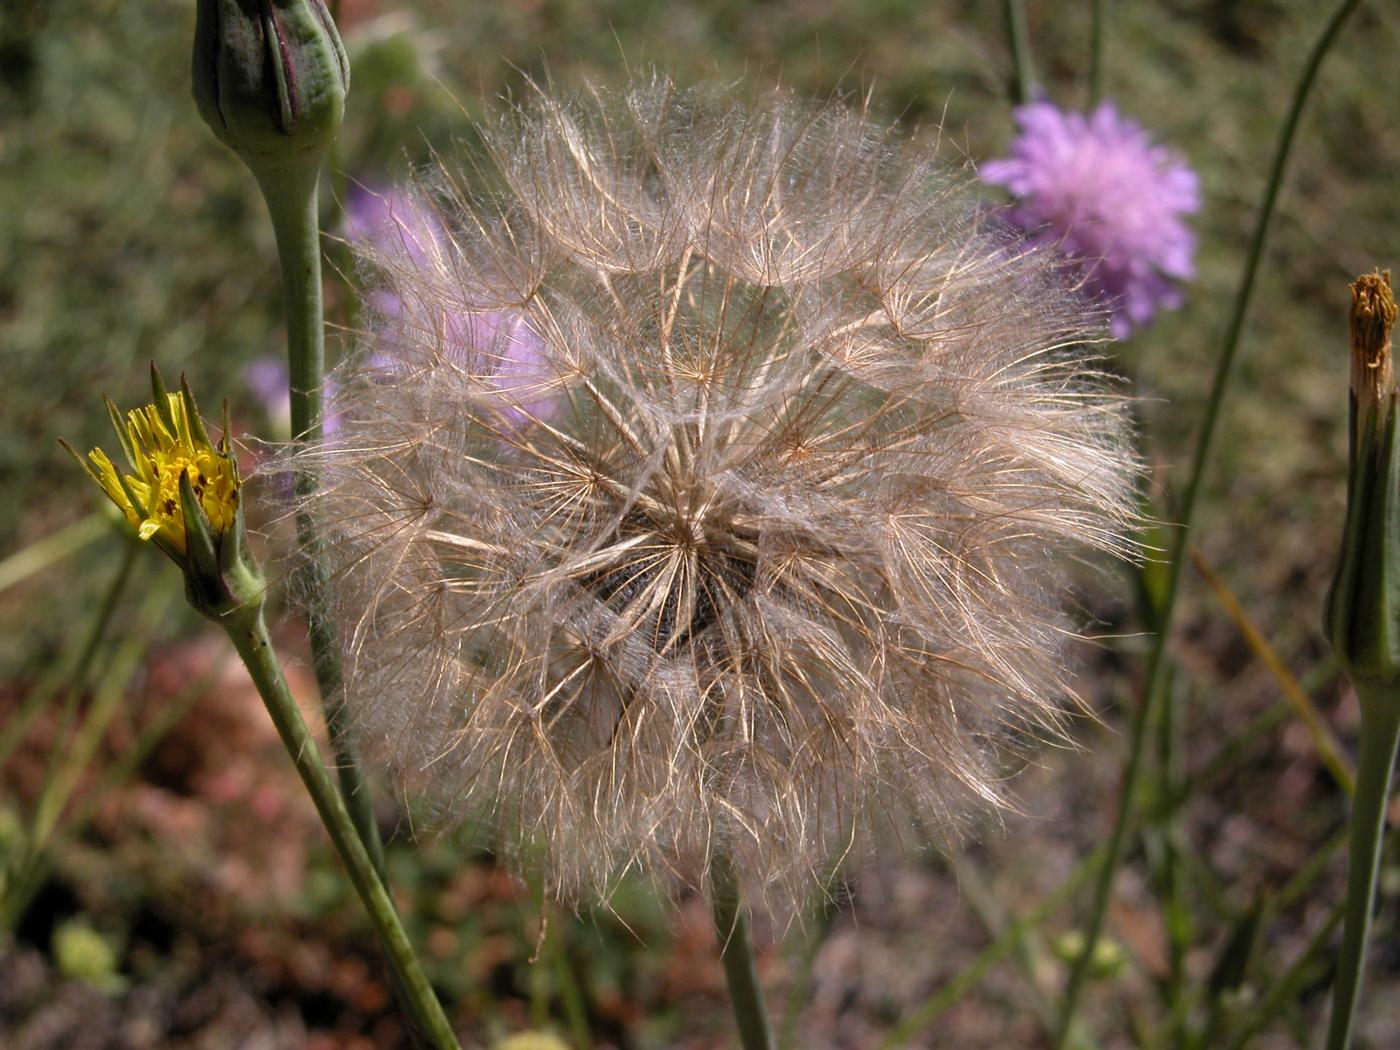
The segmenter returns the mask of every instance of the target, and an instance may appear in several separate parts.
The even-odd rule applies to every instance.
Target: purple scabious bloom
[[[422,203],[395,188],[373,188],[357,185],[350,190],[345,205],[344,229],[346,239],[353,245],[402,256],[416,266],[425,267],[444,246],[446,234],[436,216],[426,209]]]
[[[1159,309],[1177,308],[1183,299],[1177,282],[1193,277],[1195,238],[1183,219],[1200,209],[1200,179],[1177,152],[1153,143],[1140,124],[1119,115],[1111,103],[1103,103],[1089,115],[1063,111],[1045,100],[1018,107],[1014,114],[1021,130],[1008,158],[984,164],[980,175],[985,182],[1007,188],[1018,200],[1009,213],[1010,222],[1031,234],[1036,242],[1052,244],[1082,267],[1086,291],[1111,309],[1111,333],[1119,340],[1147,324]]]
[[[456,368],[489,377],[493,387],[500,392],[501,411],[515,426],[550,418],[558,408],[558,395],[546,370],[544,342],[519,309],[486,309],[488,295],[482,291],[482,309],[473,309],[475,302],[445,307],[438,303],[407,303],[397,294],[383,287],[369,291],[365,302],[382,321],[415,322],[443,333],[446,362]],[[435,262],[451,251],[450,234],[425,201],[397,189],[355,186],[347,197],[344,228],[347,241],[364,255],[393,270],[429,273]],[[387,338],[370,357],[371,368],[391,376],[413,369]]]

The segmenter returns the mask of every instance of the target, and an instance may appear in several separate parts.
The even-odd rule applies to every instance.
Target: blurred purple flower
[[[506,396],[503,412],[515,425],[551,417],[560,406],[557,390],[550,389],[545,343],[521,312],[510,309],[484,310],[451,310],[434,306],[426,308],[436,316],[427,319],[427,330],[442,331],[444,358],[454,367],[487,375],[494,387]],[[355,186],[347,197],[344,226],[346,239],[354,247],[391,268],[429,274],[453,248],[444,224],[425,201],[396,189]],[[423,311],[407,307],[400,296],[384,287],[368,292],[365,302],[388,321],[404,321],[406,315]],[[369,359],[371,368],[392,374],[411,366],[395,358],[392,337]]]
[[[1019,199],[1008,215],[1012,223],[1032,234],[1035,242],[1052,244],[1083,267],[1086,290],[1111,308],[1111,333],[1119,340],[1147,324],[1158,310],[1179,307],[1183,295],[1175,282],[1193,277],[1195,238],[1182,220],[1200,209],[1200,179],[1176,151],[1154,144],[1139,124],[1119,115],[1111,103],[1103,103],[1089,115],[1063,112],[1047,101],[1038,101],[1018,108],[1014,113],[1021,131],[1007,158],[982,165],[982,180],[1006,188]]]
[[[356,185],[349,192],[345,206],[344,229],[346,238],[352,245],[392,256],[400,256],[417,267],[426,267],[434,255],[446,246],[446,233],[438,219],[417,200],[394,188],[373,188]]]
[[[286,361],[278,355],[268,354],[257,358],[246,366],[243,379],[249,391],[265,412],[268,419],[285,434],[291,434],[289,376]],[[327,436],[334,434],[341,424],[341,414],[334,407],[337,390],[335,381],[328,377],[324,385],[325,410],[323,433]]]

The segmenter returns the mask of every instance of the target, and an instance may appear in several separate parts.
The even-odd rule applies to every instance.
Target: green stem
[[[1183,1003],[1186,984],[1186,956],[1192,940],[1192,914],[1187,900],[1186,885],[1188,871],[1183,861],[1185,836],[1179,807],[1164,807],[1154,829],[1161,845],[1160,888],[1161,911],[1166,929],[1168,946],[1168,1000],[1173,1003]],[[1180,758],[1182,733],[1182,703],[1171,702],[1162,705],[1157,729],[1159,770],[1158,792],[1165,801],[1175,796],[1183,776]],[[1180,688],[1175,681],[1167,686],[1168,691]]]
[[[289,689],[260,611],[240,623],[228,622],[224,624],[266,706],[276,728],[365,907],[384,948],[408,1008],[438,1050],[461,1050],[441,1005],[420,966],[387,891],[343,800],[326,770],[318,748]]]
[[[1134,714],[1120,806],[1109,842],[1109,856],[1099,874],[1081,956],[1075,961],[1066,990],[1055,1047],[1064,1050],[1073,1026],[1094,950],[1104,923],[1114,879],[1125,852],[1132,802],[1138,796],[1145,767],[1143,760],[1147,727],[1156,721],[1156,709],[1163,700],[1167,642],[1170,637],[1187,544],[1204,475],[1211,454],[1216,427],[1234,370],[1235,357],[1300,116],[1321,64],[1343,24],[1360,0],[1341,0],[1310,53],[1299,80],[1276,147],[1269,178],[1214,376],[1172,544],[1161,619],[1149,660],[1142,703]]]
[[[1400,734],[1400,698],[1394,689],[1357,681],[1355,686],[1361,703],[1360,748],[1357,785],[1351,822],[1350,857],[1343,938],[1334,987],[1327,1050],[1346,1050],[1351,1044],[1379,873],[1387,804]]]
[[[1017,105],[1024,105],[1030,101],[1034,85],[1034,76],[1023,0],[1004,0],[1004,10],[1007,32],[1014,65],[1014,73],[1011,88],[1012,101]]]
[[[775,1050],[775,1044],[761,987],[758,979],[748,920],[732,871],[726,858],[716,858],[712,864],[712,905],[715,924],[721,947],[721,956],[743,1050]]]
[[[1056,1017],[1053,1005],[1044,995],[1039,977],[1044,967],[1045,952],[1035,929],[1013,916],[1009,918],[988,888],[989,881],[970,856],[955,852],[949,859],[959,890],[987,932],[994,938],[1009,936],[1015,961],[1021,972],[1028,1006],[1048,1036],[1053,1034]],[[1083,1044],[1084,1050],[1093,1050],[1096,1046],[1091,1039]]]
[[[1102,98],[1103,91],[1104,65],[1108,0],[1093,0],[1091,30],[1091,57],[1089,87],[1089,106],[1091,110],[1097,107]]]
[[[314,160],[259,179],[272,219],[281,269],[287,324],[291,421],[293,440],[313,447],[320,442],[323,430],[325,356],[318,201],[319,153]],[[342,677],[334,628],[328,612],[326,571],[314,522],[308,512],[300,509],[297,515],[298,538],[305,564],[303,572],[313,663],[341,787],[349,812],[381,878],[385,875],[383,846],[374,816],[372,800],[357,753],[349,738],[340,692]],[[317,479],[309,470],[299,470],[294,483],[299,501],[304,501],[315,493]]]

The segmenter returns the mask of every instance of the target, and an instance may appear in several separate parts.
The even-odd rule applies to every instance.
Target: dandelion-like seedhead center
[[[1128,554],[1135,468],[1124,405],[1082,352],[1096,320],[1048,255],[982,229],[982,214],[938,163],[862,114],[773,95],[747,100],[685,92],[660,81],[512,110],[484,132],[502,196],[484,201],[457,194],[455,172],[411,196],[382,198],[363,244],[373,314],[361,353],[335,377],[340,428],[305,459],[322,484],[305,508],[321,521],[345,646],[346,703],[363,749],[445,821],[487,821],[503,845],[542,859],[555,892],[603,892],[628,868],[697,885],[720,848],[749,897],[782,905],[852,849],[962,823],[1003,791],[997,748],[1007,726],[1054,726],[1064,692],[1063,555],[1076,548]]]

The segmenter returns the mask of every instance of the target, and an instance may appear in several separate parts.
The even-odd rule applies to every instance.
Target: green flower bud
[[[284,169],[311,163],[318,167],[325,150],[335,138],[342,120],[349,81],[349,65],[340,37],[323,0],[198,0],[192,68],[193,95],[202,116],[220,140],[238,153],[260,182]]]
[[[1120,975],[1126,963],[1125,953],[1120,944],[1108,937],[1100,937],[1095,945],[1089,966],[1089,976],[1099,980],[1114,978]],[[1052,952],[1065,963],[1073,964],[1084,952],[1086,938],[1081,931],[1073,930],[1063,934],[1052,943]]]
[[[64,976],[81,981],[102,991],[117,992],[125,986],[118,970],[117,953],[108,941],[82,919],[72,919],[62,924],[53,932],[52,945],[55,961],[59,970]]]
[[[545,1033],[528,1032],[513,1035],[495,1044],[492,1050],[569,1050],[568,1045],[556,1037]]]
[[[1349,677],[1376,685],[1400,687],[1400,455],[1396,383],[1392,360],[1392,333],[1397,313],[1388,271],[1361,276],[1351,286],[1350,341],[1351,345],[1350,448],[1348,472],[1348,500],[1340,564],[1327,601],[1324,627]]]

